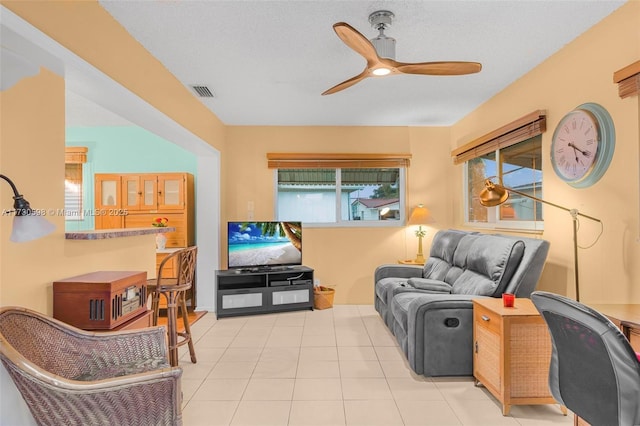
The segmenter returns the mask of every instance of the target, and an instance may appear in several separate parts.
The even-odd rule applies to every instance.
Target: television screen
[[[228,222],[228,268],[249,268],[294,265],[302,265],[302,222],[281,222],[272,221],[268,222]]]

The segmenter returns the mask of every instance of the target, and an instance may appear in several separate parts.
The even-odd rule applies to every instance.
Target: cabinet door
[[[501,343],[501,318],[496,314],[481,306],[474,305],[474,347],[473,362],[474,376],[488,388],[501,395],[502,388],[501,355],[502,350]]]
[[[122,177],[123,197],[123,208],[132,211],[147,211],[151,212],[156,211],[158,207],[157,198],[157,179],[156,175],[126,175]]]
[[[96,209],[95,220],[95,229],[102,229],[123,228],[123,215],[107,214],[122,208],[121,197],[121,176],[113,174],[96,174],[95,179],[95,205]]]
[[[158,207],[157,188],[157,176],[153,175],[142,175],[140,178],[141,196],[139,205],[139,209],[145,211],[150,211],[152,212],[157,211]]]
[[[185,184],[186,180],[184,174],[162,174],[158,176],[158,210],[180,210],[185,208]]]
[[[139,176],[135,175],[126,175],[122,177],[122,204],[124,209],[131,210],[137,210],[139,206],[141,195]]]

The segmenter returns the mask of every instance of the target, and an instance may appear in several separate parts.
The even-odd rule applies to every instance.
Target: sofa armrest
[[[374,283],[378,282],[381,279],[390,277],[397,278],[407,278],[417,277],[419,278],[423,276],[423,267],[419,266],[410,265],[392,264],[386,264],[378,266],[374,273]]]
[[[452,286],[446,282],[427,278],[420,278],[414,277],[407,280],[407,284],[412,287],[416,289],[425,290],[430,292],[450,294]]]
[[[408,336],[412,346],[408,352],[408,360],[410,365],[417,373],[429,376],[436,375],[472,375],[472,369],[473,299],[487,298],[483,296],[450,294],[420,294],[408,306],[409,311],[408,316],[414,320],[408,322]]]

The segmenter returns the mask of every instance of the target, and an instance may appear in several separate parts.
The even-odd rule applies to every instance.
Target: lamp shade
[[[45,236],[51,233],[55,230],[55,225],[50,222],[41,216],[35,215],[15,215],[13,221],[13,226],[10,238],[11,242],[25,242],[37,239]]]
[[[420,204],[413,209],[409,218],[408,225],[421,225],[434,222],[430,212],[423,204]]]
[[[480,204],[486,207],[492,207],[497,206],[505,202],[509,197],[509,192],[505,188],[500,185],[496,185],[488,179],[485,182],[485,187],[480,193],[479,198]]]

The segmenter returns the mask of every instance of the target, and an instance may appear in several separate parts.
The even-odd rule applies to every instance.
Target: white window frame
[[[398,193],[399,197],[400,219],[396,220],[362,221],[356,220],[346,221],[341,219],[342,210],[340,197],[341,181],[341,173],[336,173],[336,222],[303,222],[303,226],[310,228],[333,228],[337,227],[352,228],[358,228],[377,227],[381,228],[398,227],[402,227],[406,226],[406,207],[405,203],[406,195],[406,167],[394,167],[399,169],[399,188]],[[278,221],[278,169],[274,169],[274,216]],[[342,168],[325,167],[328,169],[334,169],[341,172]],[[378,167],[369,167],[373,169]]]

